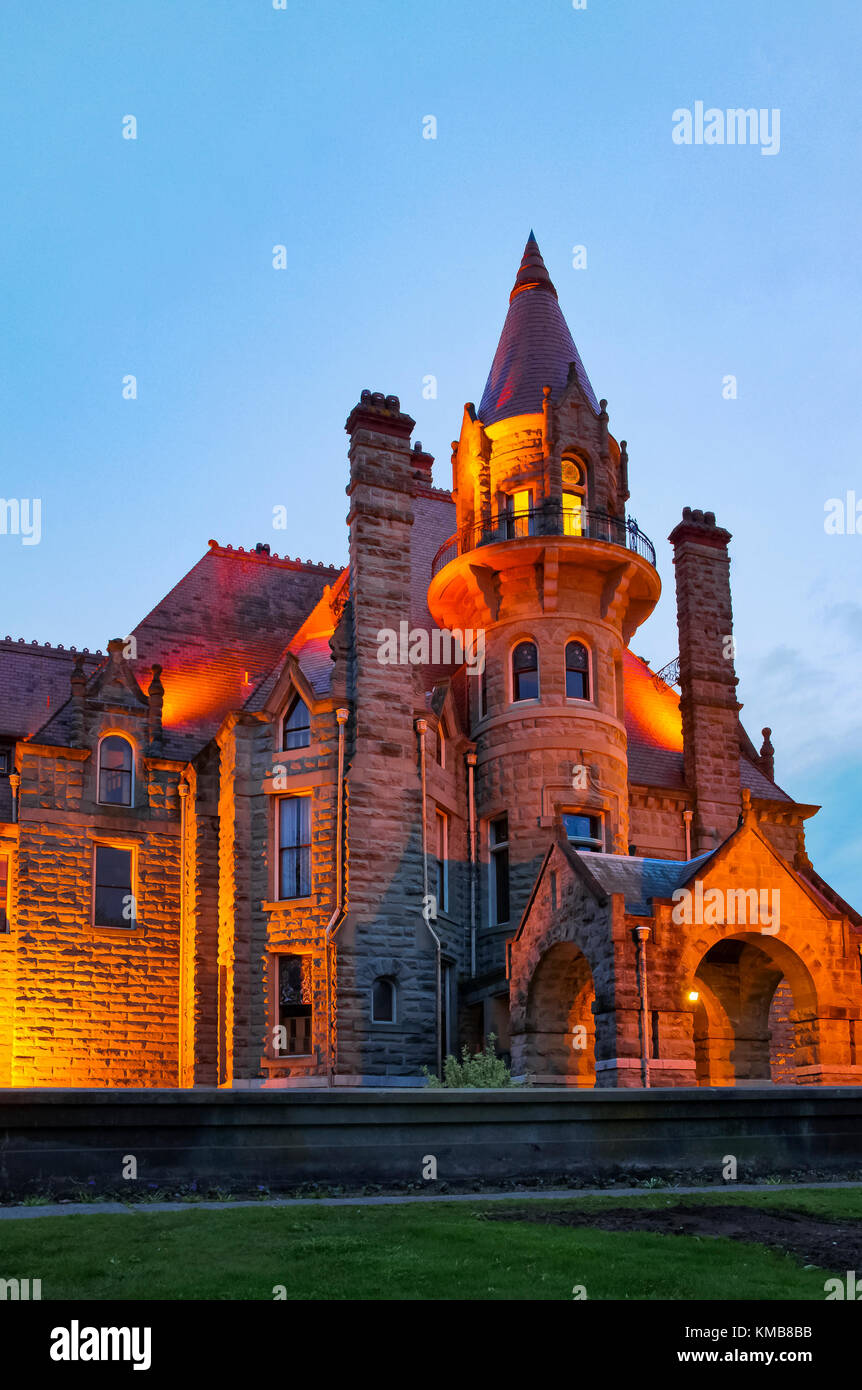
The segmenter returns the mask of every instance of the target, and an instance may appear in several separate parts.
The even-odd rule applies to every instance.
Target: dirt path
[[[750,1206],[689,1206],[679,1204],[660,1209],[644,1210],[616,1208],[587,1212],[565,1209],[547,1212],[538,1208],[510,1209],[486,1212],[485,1219],[496,1221],[520,1221],[570,1227],[590,1227],[612,1232],[652,1232],[661,1234],[724,1238],[763,1245],[787,1252],[804,1264],[812,1264],[831,1271],[862,1270],[862,1220],[829,1220],[798,1211],[769,1212]]]

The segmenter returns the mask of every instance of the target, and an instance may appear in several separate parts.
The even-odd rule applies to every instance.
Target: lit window
[[[10,929],[8,915],[8,857],[0,855],[0,934],[8,933]]]
[[[278,1030],[273,1050],[276,1056],[284,1055],[289,1056],[309,1055],[312,1051],[312,992],[311,971],[312,961],[310,955],[288,954],[279,954],[274,957],[276,964],[277,1015]]]
[[[448,911],[448,818],[446,814],[438,810],[436,814],[436,894],[438,911],[444,912]]]
[[[575,848],[589,851],[602,852],[604,848],[602,820],[600,816],[594,816],[577,813],[564,813],[562,818],[564,830],[569,843]]]
[[[532,499],[530,490],[518,490],[506,498],[507,518],[507,535],[509,539],[527,536],[533,534],[531,503]]]
[[[302,698],[296,695],[282,721],[282,749],[286,751],[308,746],[310,742],[310,716],[308,708]]]
[[[373,1022],[382,1023],[394,1023],[396,1019],[396,984],[390,977],[379,977],[373,982],[371,1000],[371,1016]]]
[[[132,806],[133,771],[134,763],[133,751],[129,742],[123,737],[112,735],[103,739],[99,748],[99,803]]]
[[[585,700],[590,700],[590,682],[589,653],[584,644],[577,641],[567,643],[565,651],[566,673],[566,697]]]
[[[94,897],[94,911],[93,922],[96,927],[125,928],[134,927],[136,919],[135,903],[132,891],[132,850],[97,844],[95,850]]]
[[[311,796],[282,797],[279,802],[279,899],[289,899],[307,897],[311,892]]]
[[[514,649],[512,655],[512,670],[513,702],[539,698],[539,680],[537,647],[531,642],[521,642]]]
[[[583,532],[583,502],[581,496],[575,493],[563,492],[562,498],[563,512],[563,535],[581,536]]]
[[[489,827],[490,883],[490,909],[489,918],[492,925],[504,923],[509,920],[510,907],[509,902],[509,852],[508,819],[506,815],[491,821]]]

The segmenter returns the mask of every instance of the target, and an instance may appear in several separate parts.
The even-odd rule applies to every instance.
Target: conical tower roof
[[[578,379],[594,411],[599,414],[598,403],[559,304],[556,290],[551,280],[534,236],[531,231],[510,298],[509,308],[478,411],[482,423],[488,425],[509,417],[541,411],[544,385],[551,386],[553,398],[557,398],[567,382],[570,364],[574,363]]]

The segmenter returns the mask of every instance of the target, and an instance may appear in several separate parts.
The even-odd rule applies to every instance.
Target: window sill
[[[297,907],[313,907],[315,904],[314,894],[303,897],[275,900],[265,900],[260,903],[264,911],[272,912]]]
[[[136,924],[121,928],[94,924],[90,924],[90,931],[100,937],[118,940],[128,939],[134,933],[140,930],[140,925],[136,921]]]

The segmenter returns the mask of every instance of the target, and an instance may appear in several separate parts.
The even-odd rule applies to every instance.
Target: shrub
[[[503,1060],[497,1057],[494,1048],[495,1036],[492,1032],[487,1038],[485,1048],[471,1056],[466,1045],[462,1049],[460,1062],[454,1055],[447,1055],[444,1061],[442,1081],[424,1067],[423,1071],[429,1088],[491,1088],[508,1087],[514,1084],[509,1068]]]

